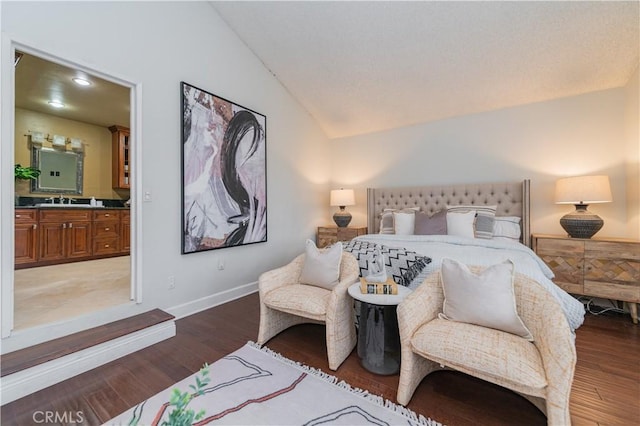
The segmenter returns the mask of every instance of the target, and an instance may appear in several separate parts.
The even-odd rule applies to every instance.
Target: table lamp
[[[347,227],[353,217],[345,208],[345,206],[350,206],[355,205],[355,200],[354,191],[351,189],[340,189],[338,190],[331,190],[330,197],[330,206],[339,206],[339,210],[333,216],[334,221],[338,227]]]
[[[575,238],[590,238],[594,235],[602,228],[604,221],[598,216],[592,213],[587,210],[588,205],[594,203],[606,203],[612,201],[612,197],[609,180],[608,176],[604,175],[598,176],[581,176],[564,178],[560,179],[556,182],[555,194],[555,200],[556,204],[574,204],[576,210],[563,216],[560,220],[560,224],[570,237]]]

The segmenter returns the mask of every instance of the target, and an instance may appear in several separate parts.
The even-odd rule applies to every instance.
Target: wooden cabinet
[[[39,240],[39,262],[56,263],[60,261],[91,256],[92,251],[91,244],[91,211],[83,209],[59,209],[55,210],[41,209],[39,213],[39,225],[40,231]]]
[[[120,230],[120,249],[121,253],[125,254],[129,254],[130,250],[130,210],[122,210],[121,213],[121,217],[120,221],[121,225]]]
[[[37,262],[38,258],[38,226],[37,215],[38,211],[35,209],[15,209],[15,242],[14,246],[15,260],[15,265],[25,265]]]
[[[116,256],[127,255],[130,251],[130,213],[128,209],[101,209],[61,208],[15,209],[15,265],[16,269]]]
[[[640,302],[640,241],[625,239],[579,239],[560,236],[533,234],[532,239],[532,248],[552,270],[555,275],[554,282],[566,291],[574,294],[605,298],[628,302],[634,324],[638,322],[636,304]]]
[[[130,189],[130,132],[129,128],[116,125],[108,127],[112,134],[112,187],[116,189]]]
[[[99,255],[120,253],[120,211],[116,210],[93,210],[93,249],[92,254],[97,256]]]
[[[367,227],[318,227],[317,230],[316,243],[317,247],[322,248],[340,241],[346,242],[357,236],[364,235],[367,233]]]

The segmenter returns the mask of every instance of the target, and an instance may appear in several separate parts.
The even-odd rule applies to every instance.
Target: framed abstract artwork
[[[182,123],[182,253],[185,254],[267,241],[266,147],[266,116],[186,83],[181,82]]]

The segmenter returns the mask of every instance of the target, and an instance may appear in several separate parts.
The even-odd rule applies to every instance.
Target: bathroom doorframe
[[[142,303],[142,272],[141,257],[142,238],[141,219],[143,206],[141,184],[142,167],[141,154],[142,150],[141,119],[142,95],[142,84],[109,71],[100,71],[77,60],[66,59],[69,55],[62,55],[38,49],[3,32],[0,48],[0,90],[2,94],[0,102],[0,135],[4,145],[0,147],[0,223],[0,334],[2,339],[10,338],[14,323],[14,238],[15,224],[14,203],[7,200],[14,200],[15,186],[13,173],[15,158],[15,76],[14,57],[17,50],[69,67],[81,70],[89,74],[129,88],[130,92],[130,154],[133,167],[130,176],[131,216],[131,288],[130,299],[137,304]],[[49,338],[54,338],[66,334],[58,328]],[[89,320],[85,328],[93,326]]]

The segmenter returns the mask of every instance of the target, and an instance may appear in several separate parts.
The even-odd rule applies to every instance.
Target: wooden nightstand
[[[637,305],[640,301],[640,241],[627,239],[608,239],[604,238],[590,239],[581,239],[562,236],[533,234],[532,239],[532,248],[545,263],[551,268],[555,275],[554,282],[569,293],[611,299],[628,302],[633,323],[638,324]]]
[[[357,236],[364,235],[367,233],[367,227],[318,227],[317,230],[316,245],[320,248],[336,243],[338,241],[348,241]]]

